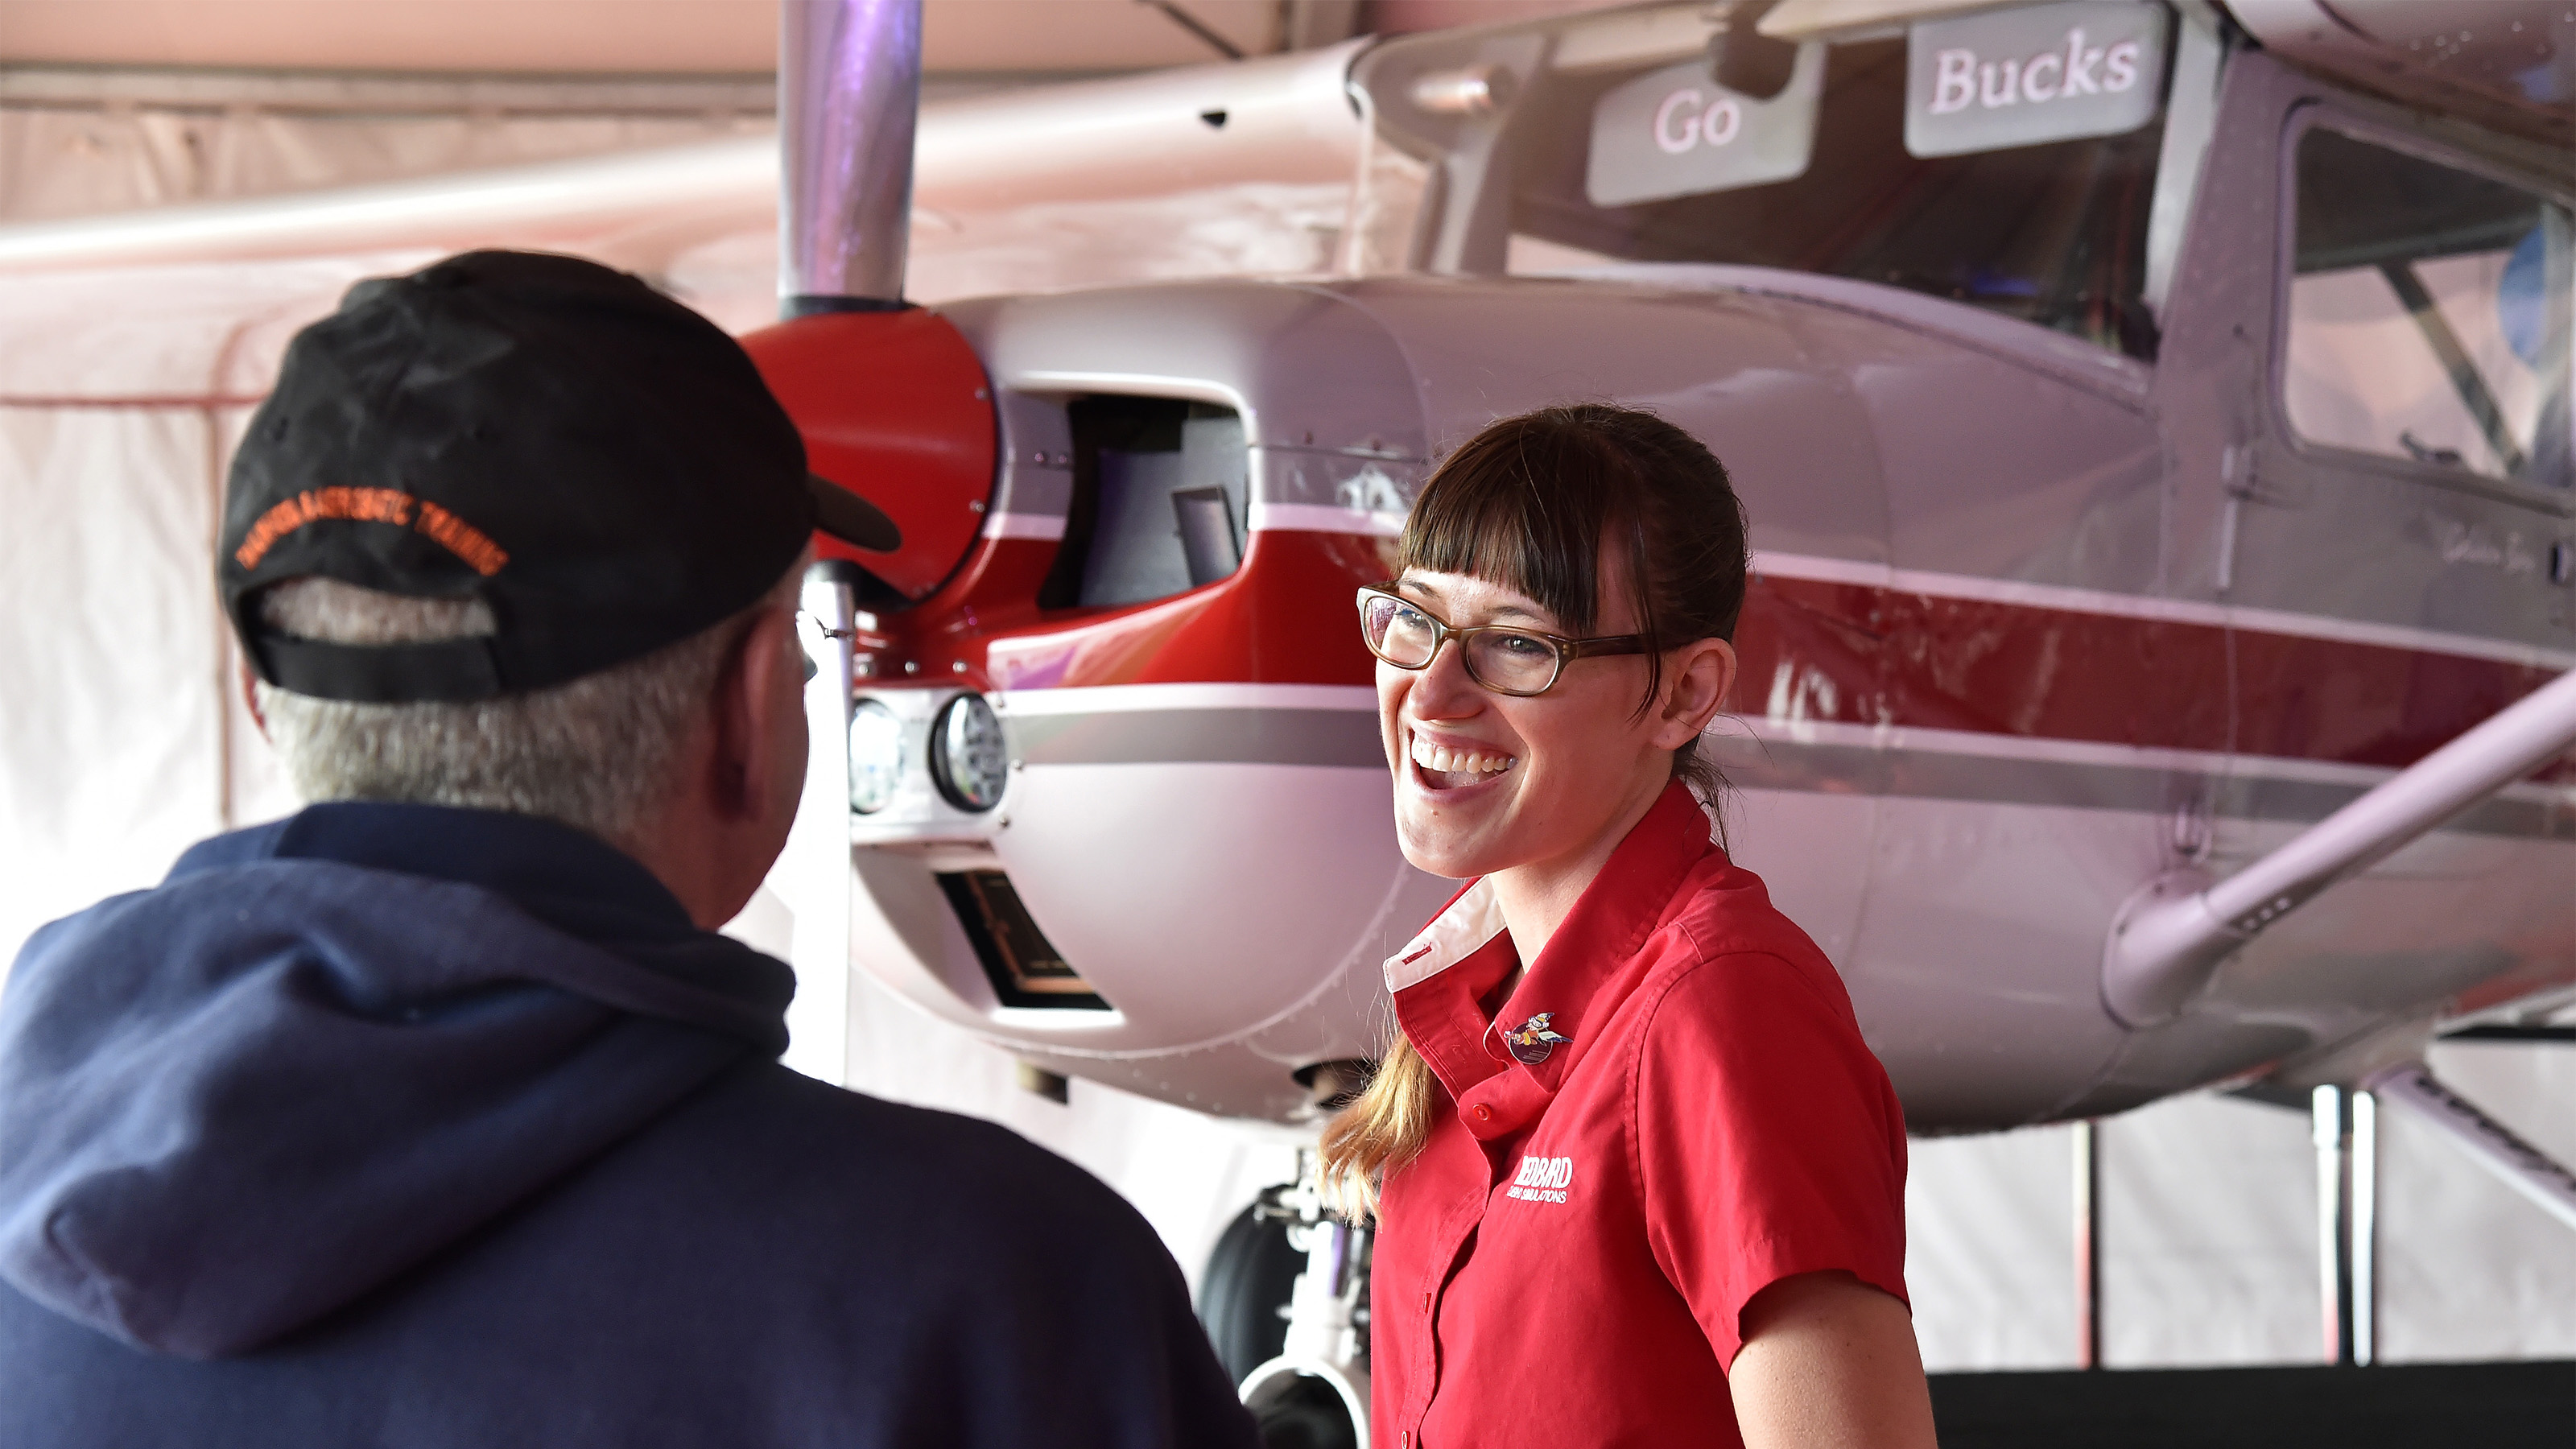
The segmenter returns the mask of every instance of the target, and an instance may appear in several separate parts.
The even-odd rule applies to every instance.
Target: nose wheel
[[[1353,1394],[1364,1403],[1366,1389],[1301,1372],[1279,1375],[1247,1388],[1246,1406],[1254,1415],[1263,1449],[1366,1449],[1365,1408],[1353,1410]]]
[[[1221,1236],[1202,1279],[1200,1314],[1225,1368],[1240,1381],[1242,1399],[1260,1427],[1264,1449],[1364,1449],[1368,1442],[1367,1305],[1371,1228],[1346,1222],[1324,1205],[1316,1154],[1300,1153],[1300,1181],[1266,1189]]]

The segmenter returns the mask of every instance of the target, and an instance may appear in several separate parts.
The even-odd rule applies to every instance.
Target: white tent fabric
[[[0,781],[0,954],[41,923],[111,892],[148,885],[191,840],[294,808],[236,696],[236,663],[209,589],[215,504],[227,450],[293,329],[328,310],[350,280],[416,265],[418,253],[0,278]],[[2310,1360],[2320,1353],[2313,1172],[2304,1116],[2230,1099],[2196,1096],[2116,1118],[2102,1129],[2105,1358],[2121,1367]],[[861,976],[852,986],[851,1053],[858,1089],[995,1118],[1080,1162],[1129,1194],[1194,1276],[1218,1230],[1257,1188],[1294,1170],[1290,1133],[1217,1121],[1082,1082],[1063,1106],[1019,1090],[1009,1057],[875,990]],[[1909,1271],[1926,1358],[1935,1369],[2066,1366],[2075,1351],[2067,1130],[1915,1142]],[[2576,1354],[2576,1239],[2407,1119],[2388,1113],[2384,1133],[2381,1342],[2391,1360]],[[1318,265],[1340,220],[1334,197],[1237,192],[917,228],[916,295]],[[2576,1057],[2540,1048],[2462,1045],[2437,1051],[2436,1068],[2543,1147],[2576,1160]],[[705,244],[671,261],[663,280],[729,326],[752,326],[768,315],[772,240],[764,231]],[[784,953],[791,920],[767,895],[733,929]],[[1150,249],[1113,245],[1121,219],[1156,236]]]
[[[0,938],[14,946],[33,927],[90,897],[151,882],[192,839],[290,804],[264,752],[250,747],[248,719],[227,679],[234,668],[211,588],[215,500],[233,435],[273,371],[283,340],[355,278],[411,258],[293,264],[256,270],[184,267],[145,274],[0,280],[0,489],[10,520],[0,531],[0,664],[8,681],[0,722],[0,800],[9,828],[0,839]]]
[[[159,205],[249,197],[661,147],[772,131],[764,85],[673,82],[650,88],[653,108],[643,110],[629,93],[649,88],[591,83],[569,88],[586,108],[552,115],[502,107],[540,89],[527,83],[507,88],[488,109],[441,109],[442,96],[414,97],[402,91],[454,91],[471,100],[461,87],[375,85],[358,91],[370,108],[361,112],[266,107],[183,95],[164,105],[50,103],[10,105],[0,92],[0,216],[16,221],[74,217]]]

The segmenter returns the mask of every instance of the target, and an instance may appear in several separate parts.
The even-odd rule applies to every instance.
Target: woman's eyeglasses
[[[1493,625],[1458,628],[1447,625],[1419,606],[1381,587],[1363,587],[1357,592],[1364,644],[1377,659],[1406,670],[1426,669],[1447,639],[1460,642],[1462,664],[1471,680],[1491,692],[1516,697],[1538,696],[1553,687],[1568,662],[1585,656],[1647,653],[1645,636],[1627,635],[1574,639],[1532,630]]]

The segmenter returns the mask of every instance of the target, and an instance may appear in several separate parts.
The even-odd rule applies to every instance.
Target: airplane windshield
[[[1562,124],[1528,128],[1516,161],[1506,268],[1521,273],[1565,272],[1615,263],[1715,263],[1773,267],[1878,282],[1969,303],[2135,355],[2152,356],[2155,327],[2142,301],[2146,229],[2162,126],[2152,122],[2126,133],[1925,158],[1906,146],[1907,42],[1893,38],[1829,48],[1806,166],[1787,179],[1611,205],[1595,203],[1586,127]],[[1549,109],[1568,119],[1594,117],[1599,98],[1628,76],[1611,75],[1550,88]]]

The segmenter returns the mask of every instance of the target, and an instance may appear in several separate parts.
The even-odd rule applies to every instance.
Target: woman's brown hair
[[[1461,446],[1437,468],[1412,506],[1399,547],[1399,568],[1469,575],[1513,588],[1549,610],[1572,634],[1592,633],[1606,593],[1599,563],[1607,541],[1629,562],[1624,582],[1648,647],[1648,684],[1638,710],[1651,709],[1661,690],[1664,653],[1701,639],[1733,637],[1746,592],[1748,555],[1744,514],[1725,469],[1695,437],[1649,412],[1600,403],[1553,407],[1494,422]],[[1328,1124],[1321,1143],[1325,1185],[1354,1216],[1374,1212],[1379,1180],[1422,1150],[1439,1104],[1439,1083],[1398,1028],[1368,1088]],[[1693,741],[1675,751],[1672,772],[1713,808],[1724,782]]]

